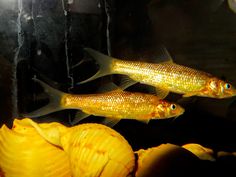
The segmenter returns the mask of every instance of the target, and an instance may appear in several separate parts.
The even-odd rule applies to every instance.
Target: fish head
[[[227,98],[231,97],[236,96],[236,89],[229,83],[217,78],[211,78],[207,84],[207,87],[205,92],[202,93],[206,95],[204,96],[207,96],[215,98]]]
[[[179,115],[183,114],[185,110],[184,109],[184,108],[179,105],[175,103],[173,103],[162,101],[162,103],[157,106],[156,109],[156,114],[159,115],[155,117],[157,118],[162,119],[174,117],[178,117]]]

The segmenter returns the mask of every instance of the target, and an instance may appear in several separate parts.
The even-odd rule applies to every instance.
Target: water
[[[177,1],[163,0],[145,0],[141,1],[129,0],[124,1],[112,0],[83,0],[79,1],[39,0],[0,0],[0,47],[1,64],[0,76],[1,106],[0,110],[1,124],[5,123],[11,125],[13,118],[42,106],[46,102],[47,94],[39,95],[43,92],[31,79],[35,76],[56,88],[66,92],[75,93],[94,93],[98,87],[103,85],[104,80],[109,80],[110,76],[79,86],[75,84],[91,75],[97,71],[97,66],[83,52],[83,47],[90,47],[115,57],[135,60],[158,61],[156,56],[159,45],[164,45],[168,50],[176,63],[202,70],[213,74],[221,78],[229,80],[232,84],[236,86],[236,15],[229,7],[227,1],[217,0],[207,0],[203,1],[191,0],[187,1],[181,0]],[[173,143],[179,145],[190,142],[200,143],[216,150],[235,151],[236,147],[235,135],[236,127],[235,99],[219,100],[204,98],[196,98],[185,103],[186,113],[174,121],[169,120],[157,121],[151,121],[148,125],[133,121],[122,121],[114,128],[123,134],[135,149],[150,147],[163,143]],[[69,126],[69,119],[73,119],[75,111],[63,111],[36,119],[39,122],[59,121]],[[222,166],[221,173],[232,170],[231,166]],[[168,98],[175,101],[181,97],[172,93]],[[215,166],[208,169],[209,173],[218,174]],[[131,90],[142,90],[140,86],[134,86]],[[77,65],[82,59],[86,59],[84,63]],[[94,121],[92,116],[87,121]]]

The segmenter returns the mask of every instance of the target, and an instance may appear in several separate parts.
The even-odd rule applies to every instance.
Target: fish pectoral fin
[[[156,94],[160,99],[164,99],[169,93],[169,90],[158,87],[156,87]]]
[[[109,117],[107,117],[103,119],[102,124],[104,124],[110,127],[112,127],[116,125],[121,119],[119,118]]]
[[[86,118],[90,116],[90,114],[88,114],[80,110],[79,109],[75,115],[74,119],[72,120],[70,120],[70,124],[73,125],[77,124],[77,123]]]

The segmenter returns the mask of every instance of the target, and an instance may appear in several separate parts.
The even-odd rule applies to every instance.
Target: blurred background
[[[91,76],[97,71],[98,67],[94,61],[83,53],[83,47],[90,47],[114,57],[135,60],[158,62],[157,52],[160,45],[165,46],[172,56],[176,63],[208,72],[220,78],[228,80],[236,87],[236,14],[227,0],[149,0],[56,0],[0,0],[0,107],[0,123],[10,126],[14,118],[38,108],[47,103],[47,97],[39,86],[32,81],[33,76],[39,78],[53,87],[69,93],[95,93],[99,87],[103,86],[105,81],[120,76],[107,76],[79,86],[75,84]],[[160,120],[153,120],[147,125],[136,121],[128,120],[122,120],[114,128],[126,138],[135,150],[159,145],[163,143],[170,143],[181,145],[188,143],[198,143],[217,151],[236,152],[236,98],[219,100],[215,99],[195,97],[183,100],[179,95],[171,94],[165,99],[179,102],[186,110],[185,114],[176,119]],[[207,173],[213,176],[235,176],[234,165],[236,161],[234,157],[223,157],[214,162],[204,162],[200,168],[203,174]],[[69,126],[69,119],[73,119],[76,110],[67,110],[34,119],[38,122],[46,122],[57,121]],[[99,118],[91,116],[83,122],[99,122]],[[129,90],[145,91],[141,85],[137,84]]]

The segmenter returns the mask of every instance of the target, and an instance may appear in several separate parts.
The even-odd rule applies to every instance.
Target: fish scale
[[[79,107],[84,111],[91,114],[95,115],[99,115],[108,114],[112,117],[122,117],[131,118],[144,115],[145,114],[149,114],[154,111],[155,107],[158,105],[160,100],[155,96],[153,95],[144,94],[140,93],[133,93],[122,91],[124,92],[112,92],[101,95],[103,96],[97,95],[91,95],[75,96],[69,95],[66,99],[70,100],[63,106],[72,108],[73,107]],[[162,101],[161,104],[163,103]]]

